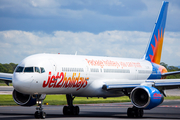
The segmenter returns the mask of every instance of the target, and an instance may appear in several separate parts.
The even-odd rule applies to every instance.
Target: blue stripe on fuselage
[[[151,62],[152,66],[152,72],[148,79],[161,79],[162,75],[161,77],[161,73],[159,69],[160,66],[158,64],[152,63]]]

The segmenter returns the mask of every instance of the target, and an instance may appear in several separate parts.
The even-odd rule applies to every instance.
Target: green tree
[[[167,69],[168,69],[168,64],[167,64],[163,62],[162,62],[159,64],[163,66]]]
[[[179,71],[179,68],[174,66],[169,66],[168,69],[170,71]]]
[[[8,71],[0,62],[0,72],[7,72]]]
[[[0,72],[7,73],[13,73],[15,68],[16,68],[17,64],[13,63],[6,64],[8,63],[2,64],[0,62]]]
[[[5,63],[7,64],[1,64],[0,62],[0,72],[5,73],[13,73],[14,69],[16,68],[17,64],[13,63],[8,63],[10,64]],[[0,80],[0,83],[4,83],[5,82]]]
[[[163,62],[161,62],[160,65],[164,66],[167,70],[169,72],[176,71],[180,71],[180,69],[178,67],[172,66],[167,66],[169,65]],[[180,74],[175,74],[177,75],[171,75],[166,77],[166,79],[176,79],[180,78]]]

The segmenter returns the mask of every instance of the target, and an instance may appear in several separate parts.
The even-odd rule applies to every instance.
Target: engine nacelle
[[[32,106],[36,104],[36,99],[34,98],[30,95],[26,95],[18,92],[19,91],[14,90],[13,93],[13,98],[15,102],[19,105],[24,106]]]
[[[147,109],[151,109],[157,106],[163,102],[164,98],[165,97],[161,94],[159,90],[153,87],[144,86],[140,86],[135,88],[134,88],[131,93],[130,97],[131,101],[135,107],[140,108]]]

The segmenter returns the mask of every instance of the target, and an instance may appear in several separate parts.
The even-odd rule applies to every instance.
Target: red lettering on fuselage
[[[52,88],[76,88],[76,91],[80,90],[81,88],[85,88],[87,85],[87,81],[85,79],[87,78],[81,77],[80,78],[80,74],[79,72],[78,77],[74,77],[76,76],[76,73],[73,73],[72,77],[68,77],[67,79],[66,75],[67,74],[62,72],[60,73],[58,72],[56,76],[54,75],[51,76],[51,72],[49,72],[48,80],[47,81],[45,80],[44,79],[42,87],[45,88],[45,87]]]

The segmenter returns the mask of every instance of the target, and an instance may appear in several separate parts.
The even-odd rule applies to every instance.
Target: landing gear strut
[[[132,107],[134,108],[128,108],[127,112],[127,116],[131,118],[142,118],[144,113],[143,111],[144,110],[136,107]]]
[[[44,94],[40,95],[38,95],[36,96],[38,107],[37,105],[36,110],[37,110],[34,115],[35,117],[35,118],[39,119],[40,118],[45,119],[46,115],[46,114],[43,110],[42,106],[43,100],[44,100],[46,95],[44,97]]]
[[[68,106],[64,106],[63,110],[63,114],[66,115],[79,115],[79,111],[80,111],[78,106],[73,106],[73,102],[74,98],[71,94],[66,94],[66,98],[67,100]]]

